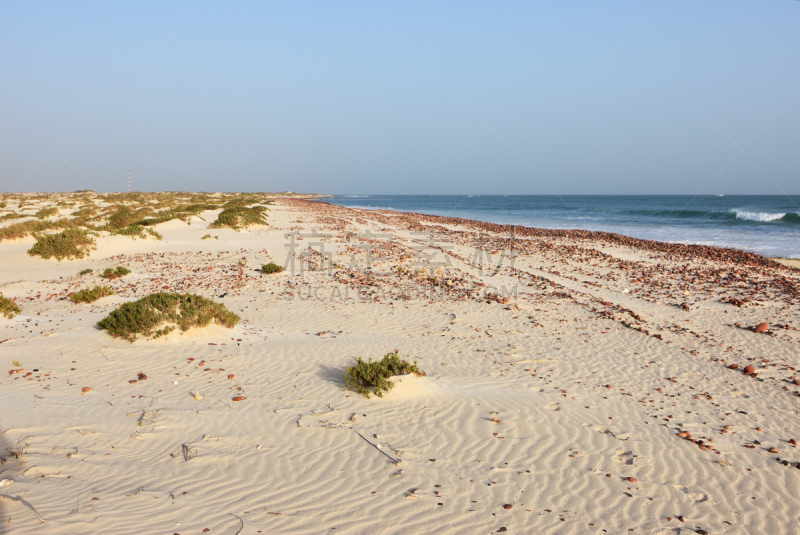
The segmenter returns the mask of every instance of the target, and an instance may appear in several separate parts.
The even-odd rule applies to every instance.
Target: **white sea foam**
[[[786,213],[777,213],[755,212],[732,210],[736,215],[736,219],[751,221],[767,222],[772,221],[779,220],[786,216]]]

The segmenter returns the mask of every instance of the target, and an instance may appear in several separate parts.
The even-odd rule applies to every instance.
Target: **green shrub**
[[[146,228],[147,233],[154,237],[159,241],[163,239],[163,236],[159,233],[153,229],[149,228]]]
[[[379,361],[364,361],[359,357],[355,365],[348,368],[344,374],[345,383],[348,388],[356,391],[369,398],[370,393],[375,393],[378,397],[382,397],[383,393],[393,388],[394,383],[388,379],[393,376],[411,373],[422,377],[426,373],[418,369],[415,361],[413,365],[400,359],[397,353],[388,353]]]
[[[156,337],[166,334],[175,325],[184,331],[194,326],[205,327],[213,321],[231,329],[239,320],[239,316],[230,311],[222,304],[214,302],[204,297],[191,294],[177,294],[166,292],[158,292],[134,301],[125,303],[97,324],[101,329],[106,329],[113,337],[120,337],[133,342],[138,335]]]
[[[86,230],[74,228],[70,228],[58,234],[42,234],[37,236],[37,241],[27,253],[32,256],[38,255],[45,259],[56,257],[59,261],[65,258],[82,258],[87,255],[94,244],[94,240],[89,236]]]
[[[101,277],[111,280],[123,277],[131,272],[128,268],[122,266],[118,266],[115,268],[106,268],[101,275]]]
[[[0,294],[0,314],[1,314],[10,319],[16,315],[21,313],[20,307],[12,300],[3,296],[4,295]]]
[[[84,269],[79,272],[79,276],[80,276],[92,273],[93,270],[88,268],[86,269]]]
[[[80,225],[81,221],[74,219],[60,219],[56,221],[29,221],[13,224],[6,227],[0,228],[0,241],[7,239],[15,239],[42,232],[48,230],[59,230],[72,228]]]
[[[123,227],[114,232],[119,235],[130,236],[135,236],[144,237],[143,231],[143,227],[137,224],[133,224]]]
[[[227,227],[235,229],[255,224],[268,225],[263,212],[267,211],[266,207],[260,206],[251,207],[237,206],[230,206],[222,211],[214,222],[208,228],[218,228]]]
[[[213,236],[209,234],[205,234],[201,239],[203,240],[210,239],[217,239],[218,241],[218,237],[217,236]]]
[[[39,219],[44,219],[59,213],[58,209],[54,207],[49,207],[47,208],[43,208],[36,212],[35,216]]]
[[[281,272],[285,269],[283,267],[273,262],[268,263],[262,266],[262,272],[267,274]]]
[[[115,294],[113,289],[107,286],[95,286],[92,288],[85,288],[77,292],[70,293],[68,296],[73,302],[78,303],[84,302],[89,303],[93,302],[103,297]]]
[[[145,207],[138,210],[132,210],[126,207],[121,207],[108,218],[108,225],[114,229],[123,229],[123,228],[141,224],[144,219],[151,216],[155,213],[153,209],[149,207]]]

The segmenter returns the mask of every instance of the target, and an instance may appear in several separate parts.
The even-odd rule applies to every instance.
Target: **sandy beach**
[[[441,534],[485,533],[612,534],[779,534],[800,532],[800,377],[800,269],[747,252],[637,240],[608,233],[530,229],[418,214],[353,209],[292,197],[275,197],[265,213],[266,225],[213,229],[218,207],[149,226],[161,239],[145,232],[132,236],[98,231],[87,257],[57,261],[27,254],[37,241],[32,235],[0,241],[0,293],[22,309],[13,319],[0,316],[0,462],[0,533]],[[129,343],[95,325],[123,303],[161,291],[198,294],[223,304],[242,319],[231,329],[216,324]],[[366,397],[346,388],[342,374],[358,358],[379,359],[391,351],[418,365],[427,376],[402,375],[384,397]],[[91,303],[73,303],[69,294],[102,283],[116,292]],[[63,196],[28,200],[29,214],[70,198]],[[108,281],[101,271],[125,265],[131,273]],[[267,275],[259,268],[272,261],[288,269]],[[65,217],[78,206],[49,215],[40,214],[42,222]],[[6,198],[6,210],[19,212],[19,196]]]

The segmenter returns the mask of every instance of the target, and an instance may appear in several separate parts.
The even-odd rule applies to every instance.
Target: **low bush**
[[[79,276],[80,276],[92,273],[93,270],[88,268],[86,269],[84,269],[79,272]]]
[[[285,269],[283,267],[273,262],[268,263],[262,266],[262,272],[268,274],[281,272]]]
[[[205,327],[213,321],[230,329],[240,320],[239,316],[227,309],[223,304],[214,302],[204,297],[192,294],[177,294],[166,292],[158,292],[134,301],[125,303],[97,324],[101,329],[106,329],[113,337],[120,337],[133,342],[138,335],[156,337],[166,334],[176,326],[185,331],[191,327]]]
[[[132,224],[125,227],[120,228],[115,231],[116,234],[120,235],[136,237],[144,237],[143,231],[143,227],[137,224]]]
[[[263,206],[246,207],[234,205],[226,208],[219,214],[217,218],[208,228],[220,228],[227,227],[235,229],[255,224],[268,225],[264,213],[268,209]]]
[[[115,268],[106,268],[101,275],[102,277],[107,279],[112,280],[123,277],[131,272],[128,268],[122,266],[118,266]]]
[[[80,222],[74,219],[67,219],[63,218],[56,221],[38,221],[32,220],[13,224],[6,227],[0,228],[0,241],[7,239],[15,239],[49,230],[56,230],[69,229],[78,226]]]
[[[10,319],[16,315],[21,313],[20,307],[12,300],[3,296],[4,295],[0,294],[0,314],[1,314]]]
[[[37,236],[37,241],[27,253],[32,256],[38,255],[45,259],[56,257],[59,261],[65,258],[82,258],[89,254],[89,250],[94,246],[94,241],[88,234],[86,230],[71,228],[63,231],[57,234],[41,234]]]
[[[355,365],[348,368],[344,374],[345,383],[348,388],[364,395],[369,398],[371,392],[380,397],[386,392],[393,388],[394,384],[389,378],[393,376],[411,373],[417,376],[425,376],[425,372],[418,369],[416,362],[412,364],[400,359],[397,353],[388,353],[379,361],[364,361],[359,357]]]
[[[59,210],[55,207],[49,207],[47,208],[43,208],[36,212],[35,215],[38,219],[44,219],[59,213]]]
[[[153,229],[149,228],[148,228],[144,230],[146,230],[148,234],[149,234],[155,238],[160,241],[163,239],[163,236],[158,232]]]
[[[85,288],[77,292],[70,293],[68,296],[73,302],[78,303],[84,302],[89,303],[93,302],[103,297],[112,295],[115,293],[113,289],[107,286],[95,286],[92,288]]]

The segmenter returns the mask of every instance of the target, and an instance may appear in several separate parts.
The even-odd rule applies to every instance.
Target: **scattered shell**
[[[626,479],[629,483],[630,482],[634,483],[638,481],[635,477],[629,477]]]
[[[763,322],[758,324],[755,328],[755,332],[757,333],[761,333],[765,332],[769,330],[769,324]]]
[[[506,509],[510,509],[514,506],[511,504],[506,504],[502,506],[504,507],[502,508]]]
[[[91,387],[83,387],[82,390],[82,395],[87,393],[93,390]]]
[[[775,454],[781,453],[780,452],[777,448],[773,447],[772,447],[768,449],[768,452]]]
[[[228,379],[232,379],[236,376],[233,374],[229,374],[228,377]]]
[[[246,397],[242,396],[237,396],[232,398],[232,401],[242,401],[247,399]]]

